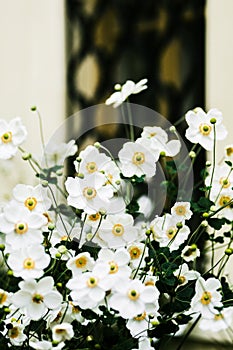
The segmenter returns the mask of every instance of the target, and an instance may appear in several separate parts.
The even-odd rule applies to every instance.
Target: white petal
[[[50,309],[54,309],[58,307],[61,303],[63,299],[61,294],[55,291],[51,291],[53,292],[50,292],[45,295],[44,296],[44,302],[46,306]]]
[[[44,316],[47,310],[43,302],[41,303],[30,302],[27,306],[28,317],[29,316],[32,320],[38,320]]]
[[[11,298],[12,301],[14,305],[16,305],[18,307],[23,307],[27,305],[31,300],[31,294],[28,292],[20,290],[21,291],[16,292]]]
[[[43,294],[48,292],[52,290],[54,285],[54,281],[52,277],[51,276],[47,276],[43,278],[38,282],[37,286],[37,290],[39,294],[40,293]]]

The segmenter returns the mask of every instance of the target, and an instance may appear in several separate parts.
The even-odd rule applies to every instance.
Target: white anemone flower
[[[157,318],[152,316],[154,315],[152,314],[150,314],[145,311],[141,314],[137,315],[137,316],[132,318],[127,321],[126,326],[129,330],[133,338],[147,337],[148,335],[148,330],[152,328],[153,327],[151,323],[152,322],[157,322]]]
[[[184,247],[181,253],[181,257],[182,257],[184,261],[188,262],[195,261],[197,257],[200,257],[200,249],[195,245],[197,244],[193,244],[190,246],[188,245]]]
[[[88,252],[84,252],[75,256],[68,260],[67,264],[67,268],[71,270],[74,277],[84,272],[93,270],[94,264],[94,260],[90,255]]]
[[[38,337],[31,337],[29,341],[29,343],[30,347],[36,350],[62,350],[64,348],[65,344],[64,342],[60,342],[59,344],[55,345],[54,346],[52,342],[45,340],[43,340],[39,341],[38,338],[40,337],[36,336]]]
[[[81,159],[81,163],[76,161],[74,162],[77,173],[81,173],[85,176],[92,174],[96,172],[100,172],[104,166],[110,162],[111,162],[111,158],[109,157],[104,153],[100,153],[98,149],[94,146],[90,145],[88,145],[84,150],[80,152],[79,157]]]
[[[13,190],[14,201],[18,204],[19,204],[25,207],[32,212],[37,212],[42,214],[48,211],[52,203],[50,198],[48,196],[48,189],[44,187],[40,184],[34,187],[29,185],[19,184],[17,184]]]
[[[71,291],[70,295],[74,303],[83,309],[87,309],[91,308],[92,309],[96,307],[101,303],[102,303],[105,297],[106,291],[109,290],[109,284],[106,278],[109,272],[109,267],[103,263],[99,263],[94,266],[92,272],[85,272],[76,276],[68,281],[67,286]]]
[[[223,305],[221,301],[222,297],[218,290],[221,289],[221,284],[219,280],[215,278],[210,278],[206,280],[200,276],[196,283],[195,290],[195,294],[191,301],[191,311],[200,313],[204,318],[210,318],[217,313],[217,308],[221,308]]]
[[[181,228],[179,229],[178,230],[177,224],[178,222],[176,218],[169,214],[167,214],[163,217],[158,217],[153,220],[150,225],[150,229],[152,230],[153,236],[154,239],[159,242],[160,246],[163,247],[168,246],[171,252],[172,251],[179,249],[180,245],[185,242],[189,235],[190,231],[189,227],[183,224]]]
[[[73,327],[71,324],[64,322],[54,326],[52,329],[52,337],[54,341],[59,342],[72,339],[74,335]]]
[[[179,285],[183,285],[182,286],[188,283],[188,281],[197,279],[200,277],[200,273],[198,271],[190,270],[187,264],[185,263],[184,262],[178,269],[174,271],[174,275],[177,277]]]
[[[106,243],[109,248],[116,248],[125,246],[129,243],[134,242],[138,240],[138,228],[134,226],[134,220],[132,215],[128,214],[116,214],[114,215],[107,215],[106,219],[102,221],[102,222],[98,231],[98,236]]]
[[[109,298],[109,306],[114,309],[117,310],[122,318],[129,319],[137,316],[138,315],[143,314],[146,309],[147,304],[151,305],[152,304],[156,305],[158,301],[158,297],[159,293],[155,286],[146,286],[139,280],[135,279],[133,280],[125,280],[115,285],[113,293]]]
[[[123,175],[126,177],[131,177],[135,175],[139,177],[145,175],[148,177],[154,177],[156,170],[156,163],[159,157],[159,151],[151,151],[151,150],[147,144],[146,140],[139,139],[135,142],[126,142],[123,146],[118,155],[120,162],[119,166]]]
[[[27,336],[23,333],[25,328],[25,326],[21,323],[20,319],[18,322],[16,319],[12,319],[14,320],[12,321],[7,320],[6,323],[4,331],[2,332],[5,337],[9,338],[10,341],[13,346],[22,346],[25,341],[27,338]]]
[[[19,147],[25,140],[27,136],[27,132],[25,127],[22,123],[21,118],[18,117],[13,119],[8,123],[4,120],[0,119],[0,159],[9,159],[13,157],[16,153],[18,149],[18,145]]]
[[[145,257],[149,256],[148,255],[148,247],[146,247],[144,243],[139,243],[135,242],[127,246],[127,249],[130,255],[130,266],[132,266],[132,268],[136,268],[140,265],[141,268],[145,267]]]
[[[42,278],[38,283],[33,279],[29,279],[25,281],[19,283],[20,290],[15,293],[12,297],[12,303],[17,307],[22,308],[26,315],[27,316],[36,321],[42,318],[46,314],[49,309],[54,309],[58,308],[61,304],[62,300],[62,295],[54,289],[54,281],[51,276],[47,276]]]
[[[198,325],[201,330],[205,331],[218,332],[222,330],[226,330],[232,326],[233,312],[233,307],[227,307],[229,308],[225,308],[219,312],[216,311],[215,313],[211,315],[211,318],[201,318]]]
[[[155,127],[153,127],[147,126],[143,128],[143,133],[142,131],[141,138],[144,140],[149,140],[150,142],[149,144],[151,149],[157,151],[161,152],[165,152],[165,155],[169,157],[173,157],[179,153],[181,146],[181,142],[178,140],[168,140],[168,135],[165,130],[164,130],[160,127],[153,126]]]
[[[228,192],[233,198],[233,172],[230,167],[226,164],[222,164],[224,165],[215,165],[214,173],[213,178],[211,191],[210,195],[210,199],[214,201],[215,201],[216,197],[220,195],[220,193],[224,192]],[[210,174],[205,180],[205,184],[210,187],[211,178]],[[209,174],[213,173],[212,172],[212,167],[209,171]]]
[[[139,83],[134,83],[133,81],[129,80],[125,81],[127,82],[121,86],[122,85],[117,84],[117,87],[120,88],[120,91],[117,91],[112,94],[106,101],[105,104],[107,105],[111,105],[112,103],[114,108],[115,108],[122,104],[130,95],[139,93],[147,88],[147,85],[144,84],[146,84],[148,80],[147,79],[143,79],[138,82]]]
[[[54,142],[48,144],[46,147],[45,151],[44,160],[49,167],[51,167],[57,165],[63,165],[65,160],[67,157],[75,155],[78,149],[77,145],[75,144],[75,140],[71,140],[67,143],[60,143],[58,144]]]
[[[6,243],[10,251],[11,250],[15,250],[33,244],[38,244],[42,243],[43,239],[41,228],[47,224],[47,218],[43,215],[39,213],[31,213],[27,208],[17,205],[13,204],[9,204],[4,208],[4,212],[1,216],[0,225],[0,230],[6,234]]]
[[[196,108],[198,109],[187,111],[185,118],[187,123],[189,127],[186,131],[186,137],[190,142],[194,143],[198,143],[205,149],[209,151],[213,150],[214,142],[214,134],[216,134],[216,140],[221,140],[225,139],[227,135],[227,131],[222,122],[223,117],[221,112],[217,109],[211,109],[206,113],[200,108]],[[213,131],[215,127],[215,132]]]
[[[69,194],[67,198],[68,205],[70,205],[78,209],[83,209],[85,213],[90,215],[100,211],[104,209],[108,205],[109,201],[113,196],[113,190],[108,186],[104,186],[106,180],[104,175],[99,173],[95,173],[83,179],[69,177],[65,183],[66,189]]]
[[[193,213],[192,212],[190,209],[190,203],[188,202],[176,202],[172,208],[171,209],[171,213],[173,217],[177,219],[178,222],[181,222],[185,220],[189,220],[191,217]]]
[[[10,253],[8,260],[8,264],[13,271],[15,277],[20,277],[23,279],[36,278],[40,278],[43,274],[45,268],[49,265],[50,261],[50,256],[45,253],[43,246],[39,245],[30,245],[14,251]]]

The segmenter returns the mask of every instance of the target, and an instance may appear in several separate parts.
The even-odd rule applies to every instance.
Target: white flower
[[[135,175],[139,177],[143,175],[150,177],[154,176],[156,171],[156,163],[159,157],[159,152],[154,151],[153,154],[150,148],[145,147],[147,142],[139,140],[135,142],[126,142],[123,147],[119,152],[118,156],[119,156],[120,163],[119,165],[121,169],[122,174],[127,177],[131,177]]]
[[[92,174],[96,172],[100,172],[104,166],[110,162],[111,164],[111,158],[107,156],[103,153],[100,153],[98,149],[92,145],[88,145],[84,150],[80,152],[79,157],[81,160],[81,162],[74,161],[76,172],[81,173],[85,176]]]
[[[45,158],[46,165],[50,167],[57,165],[63,165],[66,158],[70,156],[72,156],[76,153],[78,149],[77,145],[75,145],[75,140],[71,140],[67,143],[62,143],[58,144],[54,143],[50,143],[46,146],[44,158]]]
[[[232,191],[233,185],[233,172],[230,167],[226,164],[224,164],[220,166],[219,165],[215,165],[214,174],[213,178],[211,191],[210,195],[210,199],[214,201],[218,196],[219,198],[219,194],[223,192],[227,193],[228,192],[233,198],[233,189]],[[205,179],[205,185],[210,186],[211,179],[210,175]],[[212,173],[212,168],[210,168],[209,173],[210,174]]]
[[[126,324],[126,326],[130,331],[131,335],[136,338],[143,337],[147,337],[147,332],[152,326],[151,322],[154,321],[155,323],[157,319],[152,316],[152,314],[149,314],[145,312],[142,313],[133,318],[128,320]]]
[[[9,249],[13,250],[25,247],[29,244],[38,244],[43,242],[43,236],[41,230],[42,227],[47,224],[47,220],[45,216],[41,214],[37,213],[32,213],[26,208],[18,205],[12,204],[13,205],[8,205],[4,208],[4,212],[1,216],[0,225],[0,230],[6,234],[6,244],[9,245]]]
[[[15,293],[12,297],[12,301],[15,306],[22,308],[26,315],[33,320],[38,320],[42,318],[46,313],[50,309],[54,309],[58,308],[62,301],[62,295],[55,290],[54,289],[54,281],[52,277],[46,276],[38,282],[32,279],[26,280],[19,283],[20,290]]]
[[[113,295],[110,296],[109,301],[109,306],[115,310],[119,311],[121,317],[128,319],[132,318],[144,313],[146,309],[146,304],[157,304],[158,297],[159,293],[155,287],[151,286],[146,286],[139,280],[136,279],[132,280],[126,280],[119,283],[114,286],[114,290]]]
[[[27,134],[26,128],[25,127],[22,123],[20,117],[19,119],[18,117],[13,119],[8,123],[4,120],[0,120],[0,159],[9,159],[16,154],[18,147],[19,146],[25,141]]]
[[[200,256],[200,251],[196,245],[197,244],[193,244],[190,246],[185,246],[182,251],[181,253],[181,257],[187,262],[193,261],[198,257]]]
[[[221,284],[219,280],[215,278],[210,278],[206,280],[203,279],[205,278],[199,277],[199,278],[196,282],[195,290],[195,294],[191,301],[191,311],[194,312],[199,312],[205,318],[211,318],[212,315],[217,313],[216,307],[222,307],[222,305],[221,301],[222,297],[219,291],[217,290],[221,288]]]
[[[52,334],[53,340],[59,342],[72,339],[74,335],[73,327],[71,324],[67,323],[60,323],[62,324],[55,325],[52,329]]]
[[[43,270],[49,265],[50,261],[50,256],[45,253],[43,246],[39,245],[30,245],[14,251],[10,253],[8,260],[8,264],[13,271],[15,277],[22,277],[23,279],[36,278],[40,278],[43,274]]]
[[[222,114],[219,110],[215,109],[210,109],[206,114],[201,108],[197,108],[199,109],[188,111],[185,117],[187,123],[189,127],[186,131],[186,137],[190,142],[194,143],[198,143],[204,148],[209,151],[213,149],[214,141],[214,125],[215,123],[216,140],[223,140],[227,135],[227,131],[222,124]]]
[[[152,127],[146,126],[145,128],[144,126],[141,136],[143,140],[149,140],[149,144],[151,149],[155,151],[164,152],[165,152],[165,155],[169,157],[173,157],[179,153],[181,146],[181,144],[179,140],[168,140],[168,135],[165,130],[164,130],[160,127],[155,127],[157,126]]]
[[[174,206],[171,209],[171,213],[174,218],[176,218],[178,222],[180,222],[185,220],[189,220],[191,217],[193,213],[192,212],[190,209],[190,203],[188,202],[176,202]]]
[[[127,246],[127,249],[130,255],[130,264],[133,268],[137,268],[139,263],[141,268],[145,267],[145,257],[149,256],[148,255],[148,248],[144,246],[146,245],[143,243],[134,243]],[[142,256],[143,254],[143,258],[142,260]]]
[[[145,84],[147,83],[147,79],[143,79],[138,82],[139,83],[134,83],[133,81],[129,80],[127,80],[125,84],[121,86],[121,91],[118,91],[112,94],[106,101],[106,105],[111,105],[112,103],[114,108],[115,108],[122,104],[131,94],[135,94],[139,93],[148,87]]]
[[[185,263],[178,268],[178,269],[174,271],[174,275],[178,278],[179,285],[183,285],[187,284],[189,280],[192,280],[197,279],[200,277],[200,273],[198,271],[190,270],[187,264]]]
[[[99,173],[95,173],[83,179],[69,177],[65,183],[66,188],[69,195],[67,199],[68,204],[74,207],[79,209],[83,209],[88,215],[94,214],[105,208],[109,201],[109,199],[113,197],[113,190],[108,186],[104,186],[106,180],[104,175]]]
[[[177,227],[177,219],[171,215],[167,214],[163,217],[158,217],[153,220],[150,225],[150,229],[152,230],[153,236],[154,239],[159,242],[161,247],[169,246],[170,250],[173,251],[179,249],[180,245],[185,242],[185,241],[188,237],[190,230],[187,226],[183,224],[183,225],[179,230]]]
[[[213,194],[211,197],[215,202],[216,209],[218,209],[224,206],[225,206],[217,215],[219,217],[224,217],[229,220],[232,221],[233,219],[233,208],[232,203],[226,206],[225,205],[233,199],[233,193],[225,190],[222,190],[220,195],[219,196]]]
[[[70,295],[75,304],[76,304],[82,308],[85,309],[91,308],[92,309],[99,305],[103,301],[105,296],[105,292],[109,289],[108,281],[106,277],[109,271],[109,267],[105,264],[99,264],[95,265],[92,272],[85,272],[76,276],[68,281],[67,286],[71,291]]]
[[[117,214],[113,215],[108,215],[105,220],[103,220],[100,227],[98,231],[98,236],[107,244],[109,248],[115,248],[124,246],[128,243],[132,242],[137,241],[138,237],[138,229],[134,226],[134,221],[133,217],[129,214]]]
[[[21,346],[27,338],[27,337],[23,332],[25,327],[21,322],[15,319],[12,321],[6,321],[5,330],[4,328],[3,335],[5,335],[9,339],[12,345],[17,346]]]
[[[61,342],[57,345],[53,346],[52,342],[45,340],[39,341],[38,338],[34,337],[31,337],[29,341],[29,343],[30,347],[36,350],[60,350],[64,348],[65,344],[64,342]]]
[[[216,311],[215,313],[211,315],[211,318],[203,318],[203,316],[199,322],[199,328],[204,331],[218,332],[222,330],[224,330],[231,327],[232,325],[233,311],[233,307],[229,307],[224,309],[219,312]]]
[[[17,184],[13,190],[13,195],[15,200],[17,204],[20,204],[24,206],[29,210],[33,212],[43,213],[50,209],[51,204],[51,200],[48,196],[48,189],[43,187],[40,184],[35,187],[28,185],[21,184]]]
[[[72,258],[67,262],[67,268],[71,270],[74,277],[75,276],[80,274],[83,272],[87,271],[91,271],[94,265],[94,260],[90,255],[88,252],[83,252]]]

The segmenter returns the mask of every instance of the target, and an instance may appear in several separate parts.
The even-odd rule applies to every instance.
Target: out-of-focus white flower
[[[133,280],[125,280],[115,285],[113,293],[109,298],[109,306],[118,311],[119,311],[121,317],[128,319],[132,318],[144,313],[146,309],[147,304],[152,304],[156,305],[158,301],[159,293],[155,286],[146,286],[139,280],[135,279]]]
[[[154,176],[156,171],[156,163],[159,157],[159,151],[152,152],[149,147],[146,147],[146,140],[142,140],[138,139],[138,141],[134,142],[126,142],[123,147],[118,154],[120,162],[119,166],[123,175],[127,177],[131,177],[135,175],[139,177],[143,175],[150,177]]]
[[[60,350],[64,348],[65,344],[64,342],[60,342],[59,344],[55,345],[52,344],[52,342],[45,340],[39,341],[38,338],[34,337],[31,337],[29,341],[29,343],[30,347],[36,350]]]
[[[82,272],[91,271],[94,266],[94,260],[90,255],[88,252],[83,252],[72,258],[67,262],[67,268],[71,270],[74,277],[75,276],[81,274]]]
[[[78,148],[76,144],[75,145],[75,140],[71,140],[67,143],[62,143],[58,144],[54,143],[49,143],[46,147],[44,157],[44,161],[46,165],[46,166],[51,167],[57,165],[63,165],[66,158],[70,156],[72,156],[77,152]]]
[[[52,334],[53,340],[59,342],[72,339],[74,335],[73,327],[71,324],[67,323],[60,323],[62,324],[55,325],[52,329]]]
[[[6,243],[8,246],[9,250],[14,250],[25,247],[30,244],[40,244],[43,240],[43,236],[41,230],[42,227],[47,224],[47,220],[45,216],[39,213],[31,213],[27,208],[14,204],[9,204],[4,208],[4,212],[1,216],[0,225],[0,230],[6,234]]]
[[[185,246],[182,251],[181,253],[181,257],[187,262],[193,261],[198,257],[200,256],[200,251],[196,244],[192,244],[191,246]]]
[[[45,212],[50,209],[51,204],[51,200],[48,196],[48,189],[43,187],[42,185],[38,185],[34,187],[29,185],[19,184],[17,184],[13,190],[13,194],[15,202],[19,205],[19,204],[25,207],[32,212],[44,213]]]
[[[193,213],[192,212],[190,209],[190,203],[188,202],[176,202],[174,206],[171,209],[171,213],[174,218],[179,222],[190,219]]]
[[[138,240],[138,229],[134,226],[134,221],[133,217],[129,214],[116,214],[114,215],[108,215],[105,220],[103,220],[100,227],[98,231],[98,236],[106,243],[109,248],[115,248],[124,246],[128,243],[134,242]]]
[[[206,318],[202,317],[199,322],[199,328],[203,330],[204,331],[218,332],[222,330],[224,330],[231,327],[232,326],[233,312],[233,307],[229,307],[224,309],[220,312],[217,312],[217,309],[214,314],[212,314],[210,318]]]
[[[43,274],[43,270],[49,265],[50,261],[50,256],[45,253],[43,246],[39,245],[30,245],[14,251],[10,253],[8,260],[8,264],[13,271],[15,277],[22,277],[23,279],[36,278],[40,278]]]
[[[7,320],[6,322],[4,331],[2,332],[5,337],[9,338],[10,341],[12,345],[17,346],[21,346],[27,338],[27,336],[23,333],[25,326],[21,323],[20,319],[18,322],[15,318],[11,321]]]
[[[147,83],[147,79],[143,79],[138,82],[139,83],[134,83],[133,81],[129,80],[127,80],[125,84],[121,86],[119,85],[121,89],[121,91],[117,91],[112,94],[106,101],[105,104],[107,105],[111,105],[112,103],[114,108],[115,108],[122,104],[131,94],[135,94],[139,93],[147,88],[147,85],[144,85]]]
[[[113,189],[108,186],[104,186],[106,180],[104,175],[99,173],[95,173],[83,179],[69,177],[65,183],[66,189],[69,194],[67,198],[68,204],[74,207],[79,209],[83,209],[86,213],[90,215],[100,211],[104,209],[106,204],[108,204],[109,199],[113,197]]]
[[[33,279],[29,279],[25,281],[19,283],[20,290],[15,293],[12,297],[12,301],[14,305],[22,309],[28,317],[32,320],[38,320],[42,318],[46,313],[50,309],[54,309],[58,308],[61,304],[62,300],[62,295],[54,289],[54,281],[52,277],[46,276],[37,282]]]
[[[25,127],[22,123],[21,118],[18,117],[13,119],[8,123],[4,120],[0,119],[0,159],[9,159],[15,155],[19,146],[24,142],[27,136],[27,132]]]
[[[169,249],[172,251],[177,250],[180,246],[188,237],[190,230],[187,226],[183,224],[183,226],[179,229],[178,230],[177,224],[178,222],[176,218],[169,214],[167,214],[163,217],[158,217],[153,220],[150,225],[150,228],[153,234],[153,238],[157,241],[158,241],[161,247],[169,246]]]
[[[147,126],[143,128],[143,133],[142,131],[141,138],[144,140],[149,140],[149,144],[151,149],[155,151],[164,152],[165,152],[165,155],[169,157],[173,157],[179,153],[181,146],[181,144],[179,140],[168,140],[168,135],[165,130],[164,130],[160,127],[155,127],[157,126],[151,127]]]
[[[101,263],[95,265],[92,272],[85,272],[76,276],[68,281],[67,286],[71,291],[70,295],[74,303],[84,309],[92,308],[92,309],[99,305],[104,300],[105,294],[109,287],[108,281],[106,277],[109,271],[109,267],[105,264],[99,264]]]
[[[206,113],[200,108],[196,108],[198,109],[187,111],[185,118],[187,123],[189,127],[188,128],[185,135],[188,140],[193,143],[198,143],[205,149],[209,151],[213,150],[214,140],[214,123],[215,125],[216,140],[223,140],[227,135],[227,129],[223,126],[222,121],[223,117],[221,112],[217,109],[211,109]]]
[[[223,306],[221,301],[222,297],[219,291],[217,291],[221,288],[221,284],[219,280],[215,278],[210,278],[206,280],[203,279],[205,278],[200,277],[199,278],[196,282],[195,290],[195,294],[191,301],[191,311],[200,313],[204,318],[211,318],[215,313],[216,315],[216,308],[220,307],[221,308]]]

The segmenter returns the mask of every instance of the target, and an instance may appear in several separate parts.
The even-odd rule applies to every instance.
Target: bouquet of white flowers
[[[216,163],[216,142],[225,138],[227,133],[222,123],[222,114],[218,109],[212,109],[206,114],[200,107],[187,112],[184,118],[188,125],[185,136],[194,145],[189,153],[177,129],[155,113],[126,102],[131,94],[136,94],[146,89],[147,80],[143,79],[138,84],[128,80],[123,86],[116,84],[116,91],[105,103],[117,108],[122,119],[118,124],[123,126],[120,137],[112,139],[111,143],[98,140],[92,144],[83,145],[79,138],[58,144],[51,142],[45,145],[42,137],[44,155],[40,161],[21,147],[28,134],[19,117],[9,123],[0,119],[0,159],[10,159],[19,150],[34,172],[38,180],[36,186],[17,183],[12,192],[12,199],[2,206],[0,214],[1,287],[0,292],[0,348],[86,350],[91,349],[136,350],[165,349],[169,340],[178,336],[180,349],[196,325],[203,330],[230,330],[233,319],[233,291],[224,272],[230,257],[233,253],[233,169],[232,165],[233,145],[227,146],[221,163]],[[202,149],[212,152],[212,162],[208,161],[199,178],[200,183],[193,183],[193,165]],[[73,173],[70,177],[64,164],[67,157],[72,157]],[[195,186],[201,195],[197,198],[191,196]],[[105,106],[108,115],[117,111],[110,106]],[[216,258],[216,250],[223,247],[221,255]],[[41,118],[35,106],[32,110]],[[110,121],[104,128],[111,128]]]

